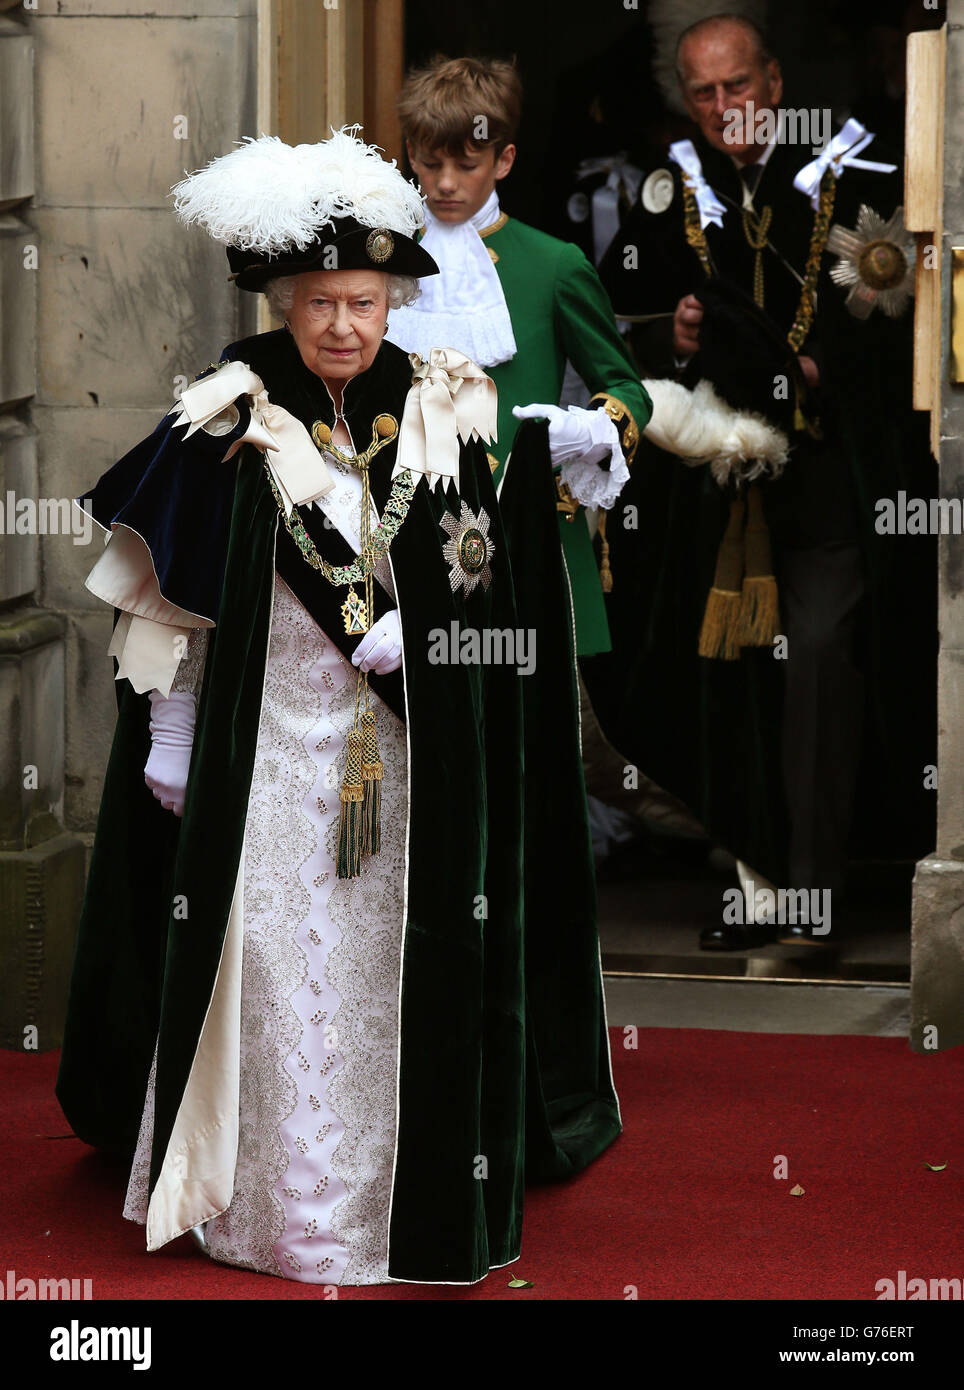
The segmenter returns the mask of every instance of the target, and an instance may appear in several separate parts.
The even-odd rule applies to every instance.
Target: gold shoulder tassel
[[[362,716],[363,748],[361,768],[363,787],[362,832],[362,854],[374,854],[379,852],[381,843],[380,826],[383,765],[380,759],[377,737],[375,711],[369,707]]]

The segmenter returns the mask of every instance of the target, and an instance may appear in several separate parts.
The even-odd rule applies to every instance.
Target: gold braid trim
[[[707,278],[712,276],[713,272],[704,231],[700,223],[698,205],[689,179],[683,175],[683,196],[686,238],[689,244],[698,256]]]
[[[795,320],[788,336],[788,344],[797,355],[811,328],[815,309],[815,294],[820,265],[829,233],[835,199],[836,177],[832,169],[828,167],[821,180],[819,204],[812,231],[805,276],[805,282]]]
[[[484,238],[497,232],[502,229],[509,219],[509,215],[503,211],[495,222],[479,230],[478,233],[480,237]]]
[[[588,408],[593,408],[597,402],[616,425],[620,435],[620,443],[627,466],[631,464],[638,446],[640,435],[639,428],[631,411],[620,399],[608,392],[600,391],[594,394],[589,401]]]
[[[768,244],[768,234],[772,216],[772,207],[766,206],[758,216],[749,208],[743,209],[743,227],[746,240],[755,253],[754,270],[754,300],[761,309],[765,307],[763,255],[763,251]]]

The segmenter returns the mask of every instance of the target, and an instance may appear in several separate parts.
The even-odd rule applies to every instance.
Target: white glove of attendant
[[[549,422],[548,438],[551,458],[553,466],[577,459],[590,464],[597,464],[612,452],[615,459],[620,449],[618,432],[613,422],[604,410],[589,410],[571,405],[565,411],[554,405],[533,403],[527,406],[513,406],[513,415],[519,419],[546,418]]]
[[[183,815],[185,793],[192,750],[195,721],[195,696],[188,692],[174,691],[166,699],[155,689],[150,695],[152,749],[145,767],[145,780],[164,809],[171,810],[179,817]]]
[[[352,656],[352,663],[362,671],[371,671],[379,675],[388,675],[401,667],[401,629],[398,609],[393,609],[384,614],[361,639]]]
[[[570,405],[566,411],[552,405],[535,403],[524,407],[513,407],[513,415],[519,419],[546,418],[549,422],[548,439],[552,465],[560,467],[562,480],[569,488],[574,499],[586,507],[610,509],[630,476],[623,457],[618,430],[604,409],[590,410]],[[608,471],[598,467],[599,462],[610,454],[612,460]]]

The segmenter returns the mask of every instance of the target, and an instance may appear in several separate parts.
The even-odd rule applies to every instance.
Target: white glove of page
[[[577,459],[590,464],[597,464],[610,453],[619,450],[619,435],[613,422],[604,410],[589,410],[571,405],[566,411],[554,405],[534,403],[527,406],[513,406],[513,415],[519,419],[545,418],[549,421],[548,439],[551,458],[553,466]]]
[[[152,748],[144,770],[145,781],[164,809],[172,811],[179,817],[183,815],[185,793],[192,751],[195,720],[195,696],[188,692],[175,691],[165,698],[155,689],[150,695]]]
[[[533,404],[525,407],[513,407],[513,415],[520,419],[547,417],[549,422],[548,439],[552,465],[560,468],[561,478],[577,502],[588,508],[611,509],[629,477],[629,471],[624,459],[616,426],[604,409],[589,410],[571,405],[567,411],[548,404]],[[609,471],[597,466],[608,454],[612,455]]]
[[[384,614],[361,639],[352,656],[352,663],[363,672],[370,671],[380,675],[388,675],[401,667],[401,630],[398,609],[392,609]]]

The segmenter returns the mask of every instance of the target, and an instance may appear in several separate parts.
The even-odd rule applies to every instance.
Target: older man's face
[[[782,79],[777,61],[761,64],[754,36],[739,24],[719,26],[685,40],[679,54],[682,93],[688,112],[709,144],[722,152],[732,154],[742,162],[754,162],[763,149],[754,143],[752,123],[734,122],[733,110],[745,111],[748,102],[752,101],[754,111],[775,110],[782,95]],[[732,135],[735,127],[739,139],[726,139],[725,133]]]
[[[328,382],[344,382],[366,370],[372,363],[386,331],[387,305],[387,278],[382,272],[365,270],[303,272],[295,278],[293,302],[286,318],[305,365]]]

